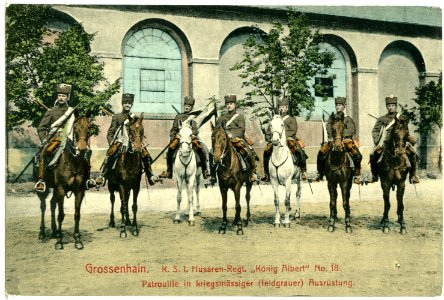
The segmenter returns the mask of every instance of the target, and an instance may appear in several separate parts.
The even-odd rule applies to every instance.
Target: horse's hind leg
[[[275,215],[274,222],[274,227],[276,227],[280,226],[280,217],[281,219],[279,206],[280,205],[279,194],[279,184],[276,182],[272,182],[272,186],[274,194]]]
[[[57,238],[57,230],[56,217],[55,210],[56,212],[57,203],[57,199],[55,195],[55,193],[54,191],[50,201],[51,219],[51,238]]]
[[[39,200],[40,200],[41,218],[40,229],[38,239],[42,240],[43,242],[46,241],[46,232],[45,221],[46,203],[46,199],[48,195],[48,194],[47,190],[44,194],[38,194]]]
[[[346,233],[351,233],[352,231],[351,223],[351,219],[350,198],[351,181],[346,181],[341,184],[341,188],[343,203],[343,207],[345,214],[345,227]]]
[[[55,246],[55,250],[60,250],[64,249],[63,243],[64,244],[63,238],[62,225],[64,218],[65,214],[64,213],[64,199],[65,193],[64,188],[60,187],[54,190],[54,194],[57,200],[58,210],[58,214],[57,219],[58,223],[57,236],[57,240]]]
[[[110,195],[111,209],[110,218],[109,227],[114,228],[115,226],[115,217],[114,213],[115,195],[114,193],[115,191],[109,188]]]
[[[191,178],[187,184],[187,188],[188,204],[188,222],[190,226],[194,226],[195,224],[194,214],[193,207],[193,198],[195,181],[192,179]]]
[[[232,224],[237,226],[237,231],[235,232],[239,235],[241,234],[243,235],[244,234],[242,226],[243,226],[241,216],[241,212],[240,195],[241,185],[239,182],[234,189],[235,203],[235,218]]]
[[[397,198],[397,209],[398,221],[400,225],[400,232],[401,234],[405,234],[407,233],[403,214],[404,210],[403,198],[405,190],[405,182],[401,182],[403,183],[398,184],[396,196]]]
[[[196,194],[196,213],[195,211],[196,216],[197,216],[201,215],[200,198],[200,191],[202,180],[202,175],[197,175],[196,178],[195,190]]]
[[[286,190],[285,201],[285,205],[286,209],[284,217],[284,226],[286,227],[288,226],[289,228],[291,223],[290,218],[290,212],[291,206],[290,208],[291,189],[291,178],[288,178],[285,186]]]
[[[80,235],[80,231],[79,226],[80,228],[80,223],[81,213],[80,215],[82,201],[84,196],[84,191],[77,191],[75,195],[75,215],[74,213],[75,227],[74,234],[73,236],[75,240],[75,248],[79,250],[83,249],[84,247],[82,241],[81,243]]]
[[[173,222],[174,224],[178,224],[181,222],[180,209],[181,202],[182,198],[182,185],[178,180],[177,183],[177,205],[175,219],[174,217]]]
[[[335,228],[335,222],[337,218],[337,205],[336,207],[338,193],[337,192],[337,184],[335,183],[328,182],[328,188],[330,196],[330,216],[328,230],[329,232],[333,232]]]
[[[301,180],[299,175],[296,179],[296,184],[297,188],[296,193],[296,209],[295,211],[294,218],[296,222],[300,222],[301,214]]]

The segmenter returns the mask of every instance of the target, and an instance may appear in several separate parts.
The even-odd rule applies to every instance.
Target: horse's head
[[[180,155],[184,157],[188,157],[191,153],[192,149],[192,128],[190,123],[189,122],[185,122],[181,125],[178,135],[179,133],[180,142],[179,151]]]
[[[390,135],[390,139],[393,143],[394,151],[395,155],[397,155],[401,156],[405,154],[405,150],[406,144],[408,137],[409,132],[408,129],[408,120],[402,116],[399,119],[395,117],[395,123],[393,124],[393,128]]]
[[[279,115],[275,115],[272,120],[270,124],[270,130],[272,135],[272,139],[271,140],[273,145],[276,146],[284,146],[285,144],[286,137],[284,121],[283,120]]]
[[[230,140],[224,128],[224,124],[220,125],[215,128],[211,122],[212,136],[212,140],[213,158],[215,163],[217,164],[221,163],[223,158],[226,154],[229,148],[229,140]]]
[[[89,131],[91,123],[90,119],[88,117],[84,116],[79,116],[81,117],[76,118],[73,124],[73,136],[75,143],[76,150],[81,153],[83,153],[87,151],[88,147]]]
[[[143,116],[143,112],[140,117],[135,117],[130,120],[129,131],[128,129],[128,134],[132,147],[133,150],[140,153],[142,152],[142,142],[144,137]]]
[[[343,137],[343,133],[345,126],[344,120],[344,116],[342,114],[341,117],[335,116],[332,112],[331,119],[333,120],[331,125],[332,133],[332,138],[334,139],[333,144],[333,150],[336,151],[342,151],[343,149],[343,142],[342,144]]]

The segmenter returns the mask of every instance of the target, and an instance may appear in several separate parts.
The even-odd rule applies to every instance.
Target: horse
[[[252,170],[243,171],[238,155],[235,150],[230,138],[226,132],[223,125],[216,128],[211,124],[212,134],[212,139],[213,159],[216,166],[216,173],[218,178],[220,191],[222,198],[222,204],[223,218],[221,227],[219,229],[219,233],[223,232],[225,234],[228,221],[227,218],[227,193],[229,188],[233,191],[235,199],[235,216],[233,224],[237,226],[236,234],[244,234],[241,216],[240,193],[244,181],[246,185],[246,195],[247,211],[245,225],[248,226],[248,222],[251,220],[250,205],[250,193],[252,188],[252,184],[249,179]]]
[[[271,142],[272,140],[273,149],[271,158],[269,162],[270,178],[272,187],[274,192],[275,216],[274,227],[280,226],[281,222],[281,217],[279,207],[279,185],[285,186],[285,205],[286,209],[285,211],[283,225],[290,227],[290,211],[291,209],[290,204],[291,184],[293,179],[295,180],[297,185],[296,200],[297,206],[294,218],[298,221],[300,217],[301,180],[301,170],[299,166],[295,166],[293,162],[292,153],[287,144],[285,127],[283,119],[279,115],[275,115],[271,122],[270,126],[272,137]]]
[[[328,188],[330,196],[330,216],[328,230],[329,232],[333,232],[335,228],[335,222],[337,219],[337,196],[338,198],[337,188],[338,184],[341,189],[343,203],[343,207],[345,212],[345,229],[348,234],[352,232],[350,212],[350,191],[352,186],[353,170],[349,162],[351,159],[346,151],[342,141],[343,140],[342,133],[345,126],[343,118],[335,118],[332,113],[332,127],[333,146],[331,150],[329,151],[325,160],[325,173],[328,183]]]
[[[400,225],[400,233],[403,234],[407,233],[403,213],[404,210],[403,197],[405,190],[405,182],[408,173],[409,163],[406,153],[406,143],[408,135],[408,120],[406,120],[395,118],[395,121],[389,134],[384,143],[384,148],[378,166],[381,182],[381,187],[383,191],[384,207],[383,217],[381,221],[384,233],[388,233],[389,229],[389,220],[388,215],[390,208],[390,188],[393,188],[397,187],[396,195],[397,201],[397,208],[398,222]]]
[[[57,151],[62,151],[57,164],[53,167],[46,168],[45,179],[49,187],[53,189],[52,197],[50,202],[52,238],[56,238],[55,250],[60,250],[64,249],[64,244],[62,226],[65,217],[64,208],[64,199],[68,192],[72,192],[68,198],[73,194],[75,198],[75,212],[74,216],[75,224],[73,237],[75,241],[75,248],[79,250],[84,248],[81,238],[79,227],[80,227],[81,205],[85,194],[87,177],[85,173],[89,166],[88,157],[89,129],[91,124],[90,119],[84,116],[81,116],[74,119],[72,127],[72,137],[67,136],[65,146]],[[45,219],[46,199],[50,192],[50,189],[46,189],[43,193],[37,193],[40,200],[41,219],[39,239],[46,241]],[[55,212],[56,206],[58,207],[57,227],[55,217]]]
[[[200,215],[201,211],[200,208],[199,195],[202,173],[201,168],[197,165],[196,156],[192,148],[192,130],[191,126],[188,122],[184,122],[179,131],[180,145],[174,161],[173,169],[173,173],[176,180],[177,188],[177,208],[175,217],[173,221],[176,224],[181,222],[180,210],[180,206],[182,198],[182,189],[185,185],[186,187],[188,198],[188,204],[186,213],[188,216],[189,225],[195,225],[193,206],[193,189],[196,193],[197,208],[196,206],[196,215]]]
[[[139,236],[139,230],[137,222],[137,211],[138,209],[137,200],[140,189],[140,185],[143,167],[141,158],[142,148],[142,141],[144,137],[143,114],[139,117],[129,118],[128,139],[128,145],[121,145],[115,159],[115,168],[110,171],[108,179],[108,189],[110,193],[111,209],[109,227],[115,228],[114,214],[115,192],[118,191],[121,201],[121,206],[120,211],[122,216],[120,230],[120,237],[127,237],[126,226],[132,226],[131,234],[135,236]],[[133,222],[130,221],[128,205],[131,191],[132,191],[133,201],[132,209],[133,215]]]

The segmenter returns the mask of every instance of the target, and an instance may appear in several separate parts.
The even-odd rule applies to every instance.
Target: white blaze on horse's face
[[[183,124],[183,125],[179,132],[180,144],[179,150],[181,155],[185,157],[190,155],[192,148],[192,130],[189,126],[188,124]]]
[[[283,119],[279,116],[275,115],[270,125],[272,136],[272,144],[275,146],[284,146],[285,144],[284,140],[282,139],[286,139],[285,128]]]

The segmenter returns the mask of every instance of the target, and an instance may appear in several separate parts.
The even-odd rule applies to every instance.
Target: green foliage
[[[438,82],[431,81],[427,84],[419,86],[415,89],[416,98],[413,99],[416,105],[412,107],[408,107],[408,105],[401,106],[402,111],[417,128],[415,131],[421,134],[427,135],[434,132],[434,127],[442,128],[442,74],[441,72]]]
[[[246,97],[240,101],[238,106],[250,108],[252,114],[268,124],[270,111],[275,111],[278,99],[284,96],[289,97],[289,112],[297,117],[303,109],[309,112],[308,118],[314,109],[315,98],[311,95],[309,81],[316,76],[328,76],[328,69],[332,65],[334,58],[333,53],[321,50],[319,45],[322,41],[322,36],[318,30],[312,30],[308,25],[308,18],[303,14],[299,14],[290,8],[287,15],[287,22],[286,27],[278,21],[273,22],[273,27],[268,34],[255,27],[255,33],[250,36],[243,46],[245,51],[242,60],[234,65],[231,70],[241,71],[239,75],[243,80],[242,87],[247,88]],[[325,95],[323,91],[328,88],[319,84],[314,86],[315,90]]]
[[[111,109],[107,103],[112,96],[119,91],[120,85],[119,81],[112,83],[107,82],[103,74],[103,64],[97,56],[91,55],[90,45],[95,35],[84,32],[82,24],[75,24],[65,31],[59,33],[50,31],[46,24],[51,7],[47,5],[10,5],[6,11],[6,86],[8,106],[7,130],[9,130],[29,120],[35,128],[39,123],[45,111],[41,103],[48,107],[53,107],[55,99],[55,86],[59,83],[66,83],[74,85],[70,101],[70,106],[76,106],[80,114],[92,117],[102,114],[102,108]],[[53,35],[57,35],[54,43],[43,43],[44,37]],[[98,134],[99,128],[95,125],[92,134]]]

